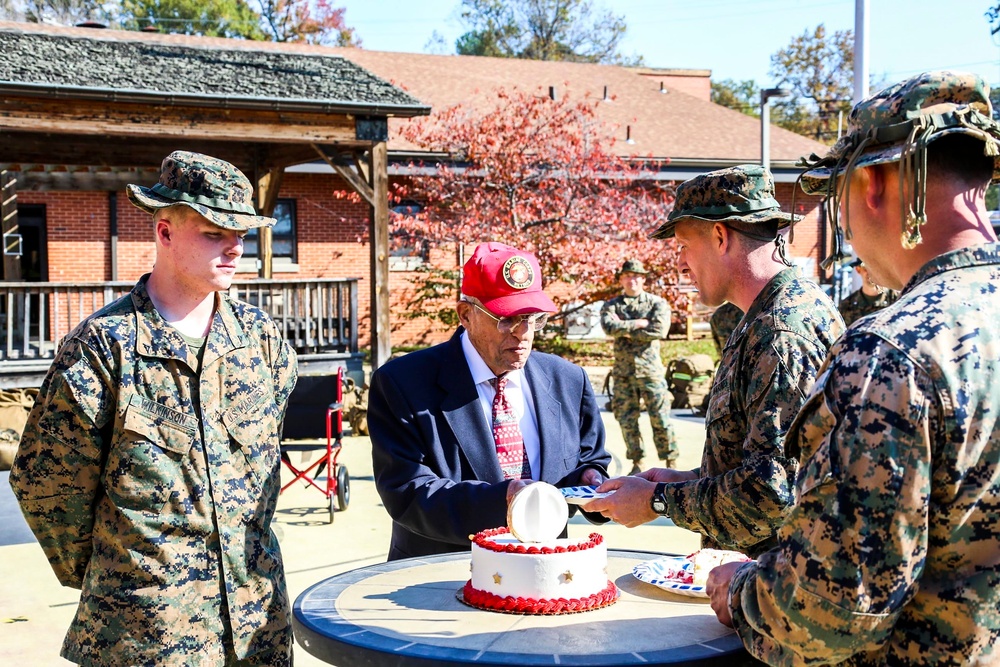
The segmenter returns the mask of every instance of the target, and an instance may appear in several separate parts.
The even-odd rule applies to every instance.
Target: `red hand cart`
[[[347,467],[336,462],[341,450],[344,432],[343,425],[343,392],[344,382],[343,367],[338,367],[336,375],[335,401],[330,403],[326,409],[326,445],[311,443],[281,442],[281,457],[283,464],[296,476],[281,487],[282,493],[296,482],[301,480],[319,490],[329,502],[329,523],[333,523],[335,515],[334,499],[337,512],[346,510],[350,501],[350,481]],[[298,468],[292,463],[289,452],[318,451],[324,452],[320,458],[303,468]]]

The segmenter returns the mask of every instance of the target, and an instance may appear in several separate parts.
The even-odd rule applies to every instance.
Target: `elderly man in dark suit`
[[[610,456],[604,449],[604,427],[589,379],[581,368],[555,356],[532,351],[533,336],[557,307],[542,290],[539,264],[533,255],[496,242],[479,245],[463,270],[462,297],[456,307],[461,325],[450,341],[393,360],[372,374],[368,414],[376,488],[393,521],[389,560],[470,549],[469,535],[482,530],[506,525],[507,506],[516,491],[536,480],[559,486],[600,484],[606,477]],[[601,516],[587,517],[602,523]]]

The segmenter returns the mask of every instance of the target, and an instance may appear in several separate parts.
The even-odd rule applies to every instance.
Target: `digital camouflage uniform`
[[[740,322],[744,314],[743,311],[733,304],[726,302],[721,305],[715,310],[710,318],[710,327],[713,339],[720,357],[723,351],[725,344],[732,332]]]
[[[279,664],[291,645],[290,613],[279,546],[270,527],[280,486],[279,428],[285,403],[296,381],[295,357],[266,313],[220,294],[199,375],[192,369],[198,362],[179,333],[158,315],[145,290],[145,276],[132,292],[94,314],[67,337],[45,379],[26,427],[9,481],[61,584],[82,590],[79,608],[63,646],[63,657],[85,665],[224,665],[223,638],[228,638],[240,658],[274,650],[266,664]]]
[[[697,480],[665,485],[666,514],[678,526],[702,534],[702,548],[725,548],[756,556],[775,545],[775,534],[792,502],[797,462],[785,454],[785,435],[813,383],[831,345],[843,331],[842,321],[832,302],[816,284],[800,276],[796,268],[787,268],[773,277],[756,296],[750,308],[725,344],[711,392],[706,420],[706,440]],[[758,165],[745,165],[703,174],[679,186],[673,213],[653,237],[669,239],[679,218],[704,219],[699,212],[726,210],[724,220],[767,222],[776,218],[787,224],[792,216],[781,213],[773,194],[772,175]]]
[[[614,365],[612,370],[613,388],[611,405],[613,413],[620,426],[627,449],[626,457],[637,464],[644,456],[642,437],[639,426],[639,417],[642,410],[640,402],[644,402],[650,418],[654,445],[659,459],[669,462],[668,467],[675,461],[679,453],[674,433],[669,419],[672,397],[668,388],[660,351],[660,341],[668,336],[671,320],[671,311],[665,299],[644,291],[633,298],[623,294],[606,301],[601,311],[601,323],[605,332],[614,338]],[[637,328],[635,320],[648,319],[649,327]]]
[[[881,293],[873,297],[866,294],[860,288],[841,301],[838,307],[847,327],[859,318],[883,308],[894,302],[898,297],[898,293],[884,288]]]
[[[1000,352],[1000,244],[986,244],[948,252],[927,263],[910,279],[897,302],[857,323],[834,347],[810,398],[788,433],[789,450],[801,459],[794,506],[779,535],[780,546],[737,572],[729,590],[734,624],[749,651],[773,665],[814,664],[939,666],[1000,664]],[[992,124],[987,86],[973,74],[933,73],[918,76],[858,104],[847,137],[869,136],[870,128],[901,123],[904,111],[913,119],[926,104],[939,119],[957,108],[968,113],[974,103],[983,117],[971,112],[964,119],[1000,138],[1000,129]]]
[[[217,292],[214,313],[200,360],[183,336],[160,316],[149,297],[145,275],[131,292],[90,316],[65,338],[41,386],[9,478],[24,514],[61,584],[81,590],[80,603],[61,650],[65,658],[84,665],[105,666],[138,665],[197,666],[290,664],[292,639],[290,609],[279,546],[271,526],[280,487],[279,431],[284,409],[297,377],[295,357],[272,320],[262,311]],[[218,160],[177,152],[165,161],[160,184],[175,171],[171,159],[177,157],[189,182],[180,189],[190,193],[206,174],[217,187],[221,181],[210,175]],[[268,218],[250,218],[251,213],[212,213],[238,230],[267,223]]]
[[[706,419],[706,440],[697,480],[666,486],[667,513],[676,525],[703,534],[702,547],[734,549],[755,557],[775,545],[775,532],[793,498],[792,489],[797,467],[795,458],[785,455],[784,436],[806,398],[831,345],[844,330],[833,304],[816,284],[799,276],[797,269],[789,268],[776,275],[757,296],[744,319],[726,343],[711,391]]]

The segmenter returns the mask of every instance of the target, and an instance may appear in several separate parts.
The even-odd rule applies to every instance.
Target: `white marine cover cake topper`
[[[568,505],[563,495],[556,487],[544,482],[535,482],[524,487],[516,493],[509,506],[507,516],[508,529],[513,536],[524,543],[548,542],[557,539],[568,523]]]

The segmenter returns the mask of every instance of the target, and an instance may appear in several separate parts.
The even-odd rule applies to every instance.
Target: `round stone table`
[[[664,554],[609,549],[609,576],[617,585],[621,593],[617,603],[595,611],[552,616],[531,616],[482,611],[460,602],[460,591],[469,577],[470,553],[461,553],[393,561],[349,571],[314,584],[296,599],[293,611],[295,636],[308,653],[336,666],[419,667],[448,664],[539,666],[543,665],[760,665],[749,657],[735,632],[719,623],[706,599],[681,596],[640,581],[631,574],[634,565]]]

